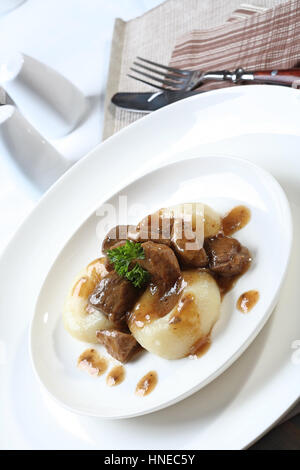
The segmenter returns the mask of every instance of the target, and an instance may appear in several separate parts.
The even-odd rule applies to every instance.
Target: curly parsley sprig
[[[108,250],[107,255],[110,261],[113,265],[115,270],[120,276],[125,278],[132,282],[134,286],[139,288],[143,286],[149,280],[150,276],[149,272],[142,268],[139,264],[135,264],[131,269],[132,262],[138,259],[145,259],[145,254],[141,245],[142,244],[127,240],[124,245]]]

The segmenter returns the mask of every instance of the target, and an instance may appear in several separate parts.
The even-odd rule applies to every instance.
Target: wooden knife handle
[[[263,70],[251,72],[253,76],[254,83],[268,83],[282,85],[291,86],[296,88],[300,88],[300,68],[291,68],[293,69],[271,70]]]

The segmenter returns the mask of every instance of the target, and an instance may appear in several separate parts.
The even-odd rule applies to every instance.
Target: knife
[[[112,103],[118,107],[126,109],[130,111],[149,113],[167,105],[185,98],[204,93],[204,91],[195,90],[186,92],[180,91],[181,92],[169,91],[163,91],[143,93],[135,93],[131,92],[117,93],[111,98]]]

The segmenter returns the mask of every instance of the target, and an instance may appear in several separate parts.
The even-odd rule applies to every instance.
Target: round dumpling
[[[66,299],[63,312],[63,318],[64,326],[69,333],[74,337],[79,340],[92,343],[97,343],[96,330],[113,328],[113,323],[101,312],[89,305],[88,298],[94,290],[96,286],[107,273],[105,266],[105,258],[100,258],[89,264],[77,277]]]
[[[219,317],[221,300],[218,286],[212,276],[208,272],[192,270],[183,272],[183,277],[184,287],[179,296],[176,305],[165,316],[157,318],[154,311],[153,319],[151,315],[144,321],[139,321],[135,313],[135,309],[141,309],[143,302],[148,302],[150,293],[148,288],[141,297],[136,305],[129,318],[129,327],[136,340],[148,351],[167,359],[177,359],[185,357],[193,352],[194,348],[208,337],[213,326]]]
[[[218,234],[222,229],[222,220],[220,215],[213,209],[209,206],[205,204],[203,204],[204,210],[204,236],[205,238],[210,237],[212,237]],[[193,209],[193,225],[194,223],[194,213],[195,211]],[[193,207],[197,205],[197,203],[193,203]]]
[[[167,213],[172,212],[178,217],[179,217],[185,213],[191,214],[192,224],[192,229],[195,230],[197,226],[200,227],[201,223],[204,223],[204,238],[212,237],[218,234],[222,229],[222,223],[221,216],[214,210],[209,206],[205,204],[199,203],[182,203],[184,204],[179,204],[166,209]],[[164,209],[161,209],[162,213],[164,213]]]

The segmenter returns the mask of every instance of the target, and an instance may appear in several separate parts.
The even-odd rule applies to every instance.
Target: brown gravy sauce
[[[158,288],[154,285],[147,289],[137,303],[129,318],[129,322],[133,322],[140,328],[156,319],[163,317],[174,308],[185,285],[184,280],[180,277],[172,287],[162,297]]]
[[[189,315],[194,308],[194,311],[196,307],[195,304],[195,300],[193,295],[189,293],[187,293],[182,296],[178,303],[176,310],[169,320],[169,324],[171,325],[175,325],[182,322],[186,315]],[[176,326],[173,328],[176,329]]]
[[[181,341],[181,338],[189,334],[194,325],[198,318],[198,310],[196,302],[193,294],[189,292],[183,294],[169,319],[169,324],[172,329],[174,335],[176,335],[178,341]]]
[[[154,371],[149,371],[145,376],[141,378],[136,387],[135,393],[139,396],[144,396],[148,395],[153,391],[156,386],[158,381],[158,377],[156,372]]]
[[[259,292],[256,290],[251,290],[242,294],[239,298],[236,305],[238,310],[245,314],[247,313],[255,306],[259,299]]]
[[[83,276],[75,283],[72,289],[72,296],[87,297],[92,292],[94,288],[94,284],[90,282],[87,276]]]
[[[96,377],[102,375],[106,371],[108,366],[108,362],[106,358],[100,356],[95,349],[91,348],[84,351],[80,356],[77,363],[78,367],[82,370],[87,371],[91,375]]]
[[[209,349],[211,345],[211,339],[209,335],[205,338],[203,338],[199,341],[193,346],[189,355],[189,357],[193,359],[196,358],[202,357]]]
[[[112,368],[112,369],[107,376],[106,381],[107,385],[110,386],[116,386],[123,382],[125,378],[125,369],[122,365],[118,365]]]
[[[230,236],[247,225],[250,220],[251,216],[251,211],[245,206],[241,205],[234,208],[222,219],[222,223],[223,231],[225,236]]]
[[[106,265],[106,257],[102,257],[96,259],[90,263],[87,267],[87,271],[88,275],[93,277],[92,278],[97,282],[98,282],[102,279],[101,278],[107,274]]]
[[[105,267],[105,257],[97,259],[93,261],[87,266],[86,270],[87,274],[83,276],[77,281],[73,287],[71,292],[72,296],[77,296],[81,297],[86,298],[91,295],[96,286],[104,275],[108,273]]]

